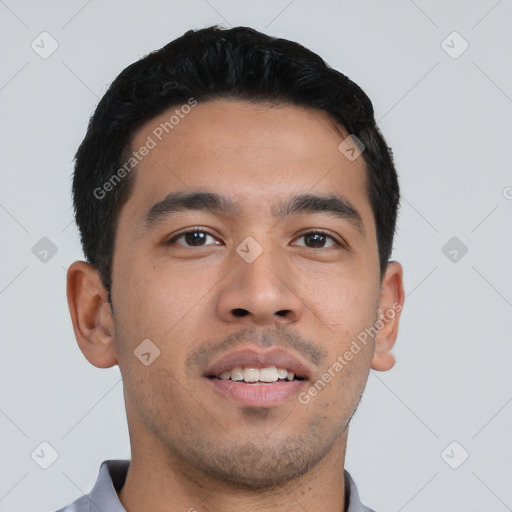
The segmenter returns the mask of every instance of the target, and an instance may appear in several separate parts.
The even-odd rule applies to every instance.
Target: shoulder
[[[76,500],[72,503],[56,511],[57,512],[90,512],[98,510],[94,507],[88,495],[84,495]]]
[[[125,512],[125,511],[118,499],[117,491],[124,485],[130,461],[128,460],[109,460],[102,462],[100,467],[97,480],[93,488],[89,494],[80,497],[70,504],[55,512],[106,512],[107,510],[113,512]]]
[[[345,491],[348,495],[348,507],[346,512],[375,512],[374,510],[367,507],[361,503],[357,487],[354,481],[349,473],[345,469]]]

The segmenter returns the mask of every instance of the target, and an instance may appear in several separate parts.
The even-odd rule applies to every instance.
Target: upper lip
[[[312,373],[308,366],[297,357],[285,350],[280,348],[273,348],[264,351],[253,349],[238,350],[225,355],[208,367],[204,375],[205,377],[218,376],[222,373],[237,367],[264,368],[274,366],[280,368],[284,368],[294,373],[298,377],[309,380]]]

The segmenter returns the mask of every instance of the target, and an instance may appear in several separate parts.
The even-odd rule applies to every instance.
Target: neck
[[[347,431],[334,444],[331,449],[321,461],[307,473],[291,481],[281,485],[258,490],[236,487],[213,478],[166,453],[162,446],[152,439],[144,443],[132,443],[132,457],[125,484],[119,493],[119,498],[127,512],[169,512],[169,510],[224,512],[247,511],[294,512],[298,509],[311,510],[321,510],[325,512],[344,512],[345,494],[344,465]]]

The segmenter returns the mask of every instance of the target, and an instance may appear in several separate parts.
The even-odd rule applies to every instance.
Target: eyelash
[[[166,242],[166,245],[170,245],[174,243],[181,238],[188,234],[197,233],[203,233],[211,236],[215,239],[215,236],[209,232],[202,229],[195,228],[197,229],[193,229],[179,233]],[[309,235],[321,235],[331,239],[338,248],[345,246],[338,241],[332,236],[321,230],[313,230],[302,234],[297,239],[303,238]],[[203,246],[185,246],[183,247],[205,247]],[[322,247],[318,249],[326,249]],[[309,249],[315,249],[314,247]]]

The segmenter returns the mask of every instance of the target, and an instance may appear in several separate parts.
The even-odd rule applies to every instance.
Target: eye
[[[328,247],[332,247],[341,246],[341,244],[331,236],[321,231],[314,231],[303,234],[298,239],[305,239],[305,244],[298,244],[306,247],[316,249],[320,249]],[[330,242],[330,245],[326,246],[326,242]]]
[[[193,229],[179,234],[167,241],[167,245],[175,243],[179,245],[183,245],[187,247],[199,247],[207,245],[206,242],[209,237],[215,241],[216,240],[214,236],[207,232],[199,229]],[[178,241],[182,240],[186,243],[178,243]]]

